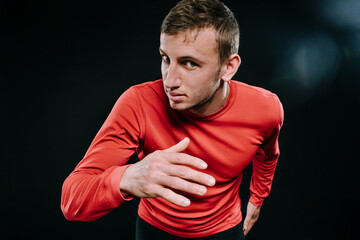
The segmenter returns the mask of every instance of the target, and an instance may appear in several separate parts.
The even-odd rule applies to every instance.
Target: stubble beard
[[[193,105],[187,106],[181,107],[183,108],[178,108],[175,106],[173,107],[170,100],[170,107],[175,110],[180,111],[189,111],[195,113],[200,113],[205,111],[206,110],[206,106],[214,97],[216,93],[221,87],[224,83],[220,78],[219,80],[221,67],[219,67],[219,68],[214,79],[217,82],[214,84],[218,86],[214,87],[214,85],[209,86],[208,89],[204,90],[200,92],[200,96],[205,96],[198,99],[195,99],[195,103],[193,103]],[[166,93],[166,89],[164,89],[165,91]]]
[[[205,92],[204,95],[202,93],[200,94],[204,96],[196,102],[193,106],[187,108],[186,110],[193,112],[199,113],[204,111],[209,103],[211,102],[214,97],[215,94],[219,89],[221,85],[221,80],[220,80],[217,87],[213,88],[210,87],[209,89],[204,91]]]
[[[195,114],[202,115],[202,113],[206,112],[209,103],[213,100],[215,95],[217,91],[221,91],[223,85],[221,84],[225,84],[222,80],[218,79],[218,82],[215,84],[218,86],[211,85],[213,86],[209,86],[209,88],[198,93],[198,97],[200,94],[200,98],[195,98],[194,101],[195,101],[192,105],[188,106],[185,106],[181,108],[174,108],[175,110],[180,111],[189,111]]]
[[[215,95],[218,90],[220,90],[221,86],[225,83],[219,78],[220,76],[221,67],[219,67],[217,71],[216,75],[214,79],[216,87],[212,86],[208,86],[210,87],[206,90],[204,90],[204,97],[203,97],[197,101],[194,105],[187,108],[186,110],[196,113],[200,113],[205,111],[208,103],[211,102]],[[203,95],[201,92],[200,95]]]

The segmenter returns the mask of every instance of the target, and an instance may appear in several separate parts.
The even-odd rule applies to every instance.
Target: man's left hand
[[[254,205],[250,202],[248,202],[247,208],[246,217],[244,221],[243,227],[244,235],[246,236],[253,226],[257,220],[259,216],[260,212],[260,210],[261,206],[258,207]]]

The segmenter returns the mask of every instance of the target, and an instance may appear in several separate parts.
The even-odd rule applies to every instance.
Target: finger
[[[249,231],[246,229],[244,230],[243,231],[245,237],[247,235]]]
[[[169,177],[166,178],[162,184],[166,187],[172,189],[180,190],[180,191],[192,194],[198,195],[202,195],[206,194],[207,190],[207,189],[205,186],[195,183],[182,179],[183,178],[169,176]]]
[[[186,137],[178,143],[163,151],[169,152],[180,153],[184,151],[185,151],[188,146],[190,142],[190,139]]]
[[[249,233],[252,228],[254,224],[252,223],[250,223],[244,230],[244,234],[245,236]]]
[[[170,189],[164,187],[160,187],[159,185],[158,193],[157,195],[162,198],[163,198],[168,201],[177,205],[185,207],[189,206],[191,202],[190,201],[189,199],[181,195],[176,193]]]
[[[185,182],[192,182],[208,186],[214,186],[216,181],[215,178],[210,175],[182,165],[171,165],[173,166],[169,166],[166,170],[166,172],[169,176],[173,176],[181,179],[190,180]]]
[[[244,235],[246,236],[249,231],[249,219],[247,215],[244,221],[243,228]]]
[[[243,233],[245,237],[247,235],[249,231],[248,228],[243,228]]]
[[[173,154],[175,153],[171,153],[171,155],[168,155],[167,158],[171,163],[181,165],[185,165],[193,167],[200,169],[206,169],[208,166],[206,162],[199,158],[192,156],[188,154],[183,153],[179,153]]]

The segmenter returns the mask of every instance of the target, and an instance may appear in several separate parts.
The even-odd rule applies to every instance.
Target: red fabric
[[[141,218],[153,225],[172,234],[184,237],[202,237],[226,230],[238,224],[242,218],[238,192],[244,170],[252,161],[253,171],[250,188],[251,195],[250,201],[259,207],[269,194],[279,153],[278,142],[278,135],[283,122],[283,112],[281,104],[276,95],[265,90],[234,81],[230,81],[230,95],[226,105],[217,112],[207,116],[199,117],[187,111],[179,112],[171,109],[163,89],[162,80],[132,86],[119,99],[89,148],[83,159],[65,181],[63,187],[61,207],[65,217],[69,220],[90,221],[101,217],[127,201],[121,196],[119,187],[121,178],[131,154],[136,151],[140,160],[156,150],[168,148],[188,136],[190,140],[190,144],[185,153],[198,157],[207,162],[208,167],[204,172],[216,177],[216,186],[208,187],[208,191],[204,196],[186,195],[192,202],[189,207],[180,207],[160,198],[141,199],[138,212]]]

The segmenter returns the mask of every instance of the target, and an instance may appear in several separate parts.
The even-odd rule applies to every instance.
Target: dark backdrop
[[[133,239],[135,218],[138,200],[133,200],[99,220],[87,223],[66,221],[60,210],[61,187],[64,180],[80,160],[120,94],[131,85],[160,78],[159,29],[162,20],[175,1],[101,1],[96,3],[71,1],[2,1],[0,6],[1,28],[1,64],[0,73],[2,137],[1,150],[1,214],[0,239],[49,239],[58,238],[99,239]],[[242,64],[234,79],[271,90],[280,97],[285,109],[285,121],[280,138],[281,153],[270,197],[265,200],[259,221],[246,239],[350,239],[351,234],[357,233],[359,207],[358,146],[360,58],[360,30],[359,1],[352,0],[282,1],[225,1],[235,14],[240,24]],[[247,202],[250,169],[247,169],[241,191],[243,202]]]

